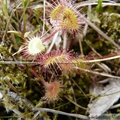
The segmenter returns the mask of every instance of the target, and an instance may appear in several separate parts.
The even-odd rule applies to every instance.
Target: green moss
[[[91,84],[95,84],[99,81],[107,78],[93,73],[91,72],[98,71],[97,73],[106,72],[95,63],[82,63],[88,60],[101,58],[106,58],[110,56],[119,55],[119,50],[115,49],[114,45],[106,40],[97,32],[92,28],[88,26],[86,33],[83,39],[79,35],[76,40],[76,36],[79,34],[75,31],[75,36],[70,30],[67,38],[68,47],[71,41],[71,37],[74,40],[69,49],[74,51],[78,54],[71,55],[69,60],[72,63],[69,64],[74,64],[74,67],[72,71],[64,72],[59,68],[59,63],[53,64],[48,68],[44,68],[42,64],[23,64],[19,63],[21,61],[32,62],[36,60],[31,61],[25,57],[23,57],[21,52],[16,54],[15,54],[23,43],[26,38],[24,38],[24,34],[28,31],[33,34],[43,36],[43,39],[54,31],[53,26],[51,26],[49,18],[49,13],[51,9],[49,3],[45,10],[45,22],[43,16],[43,2],[36,0],[22,0],[22,4],[21,1],[13,3],[14,9],[11,10],[8,5],[7,12],[10,20],[6,20],[6,16],[3,12],[1,8],[0,9],[1,14],[0,15],[0,43],[1,41],[0,48],[0,91],[3,95],[4,99],[0,99],[0,105],[4,107],[7,112],[14,110],[9,118],[14,119],[24,117],[23,119],[30,120],[35,116],[35,119],[36,120],[40,118],[48,120],[56,119],[60,120],[63,116],[50,114],[46,112],[41,112],[37,117],[36,114],[37,112],[33,111],[33,108],[38,108],[42,107],[54,109],[71,113],[76,113],[86,115],[86,108],[90,101],[91,97],[89,93],[89,89]],[[88,15],[89,19],[101,30],[111,38],[118,44],[120,45],[120,13],[119,15],[120,7],[106,6],[102,8],[101,3],[99,3],[96,13],[96,6],[92,6],[92,10],[87,13],[88,8],[86,6],[82,12],[85,16]],[[51,102],[43,98],[45,94],[45,87],[39,79],[45,79],[45,82],[59,81],[61,85],[61,89],[58,101],[53,101]],[[113,71],[110,74],[117,76],[120,76],[119,68],[120,58],[115,60],[108,61],[102,62],[106,65]],[[64,37],[61,31],[57,40],[61,37],[61,42],[58,49],[55,44],[52,49],[53,50],[62,49],[62,47]],[[53,35],[47,44],[48,49],[54,36]],[[18,49],[15,49],[15,44],[13,41],[14,38],[16,42],[17,40]],[[67,120],[73,120],[76,118],[68,117],[63,117]],[[4,61],[11,61],[11,64],[4,64]],[[79,44],[78,40],[80,37],[82,48]],[[34,75],[31,70],[35,71],[38,76]],[[74,2],[78,3],[84,0],[78,0]],[[44,22],[44,30],[45,34],[42,33],[43,27]],[[3,115],[0,110],[0,119]],[[76,67],[83,69],[84,70],[80,70],[76,69]],[[43,58],[45,53],[41,53]],[[18,60],[18,64],[13,63]],[[82,57],[78,57],[81,56],[82,51],[83,53]],[[115,111],[119,112],[119,108]],[[80,31],[81,36],[83,31]],[[16,111],[21,112],[17,114]],[[30,26],[26,23],[29,22]],[[27,27],[30,28],[26,30]],[[36,6],[38,7],[36,10]],[[89,71],[90,69],[91,73]]]

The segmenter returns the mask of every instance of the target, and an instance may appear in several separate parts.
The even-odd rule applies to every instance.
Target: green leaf
[[[22,39],[20,37],[16,36],[16,41],[18,44],[22,42]]]
[[[7,33],[12,33],[20,37],[22,37],[22,33],[20,31],[16,31],[12,30],[11,31],[7,31]]]
[[[98,6],[97,4],[96,9],[97,13],[101,13],[102,11],[102,4],[103,0],[98,0]]]

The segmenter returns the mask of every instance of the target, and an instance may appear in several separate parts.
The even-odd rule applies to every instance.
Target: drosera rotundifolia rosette
[[[81,25],[86,23],[84,21],[83,19],[84,15],[80,14],[76,7],[71,2],[67,0],[59,0],[61,1],[56,1],[58,2],[53,4],[55,4],[52,9],[50,13],[50,21],[53,26],[54,29],[57,30],[62,30],[68,32],[79,32],[81,28]]]
[[[42,40],[43,39],[39,37],[41,36],[35,35],[37,36],[30,36],[26,38],[25,39],[23,43],[23,47],[22,51],[23,57],[30,58],[30,57],[35,59],[36,57],[37,59],[37,55],[38,56],[46,50],[46,47]]]

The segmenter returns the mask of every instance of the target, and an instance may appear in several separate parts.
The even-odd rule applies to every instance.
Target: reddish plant
[[[45,51],[46,48],[43,42],[42,43],[42,39],[38,36],[34,36],[32,37],[30,36],[24,41],[23,46],[23,51],[22,49],[23,56],[29,58],[27,57],[31,57],[35,59],[36,57],[44,51]]]
[[[45,97],[43,97],[49,101],[57,100],[59,98],[59,94],[61,90],[61,87],[59,86],[61,86],[59,82],[57,81],[53,81],[55,82],[48,83],[45,87],[45,92],[46,90],[45,95]]]
[[[49,53],[44,54],[40,56],[39,57],[38,62],[42,64],[45,69],[50,68],[51,68],[51,66],[56,65],[59,66],[57,67],[61,69],[60,70],[64,71],[68,70],[68,71],[72,69],[74,64],[73,62],[72,64],[72,60],[76,58],[73,52],[72,51],[62,50],[54,50]]]
[[[74,5],[74,3],[73,5],[70,1],[64,0],[60,0],[58,3],[58,0],[56,4],[55,2],[55,5],[52,10],[50,14],[50,21],[53,26],[55,29],[56,30],[63,30],[72,31],[74,32],[79,31],[81,24],[83,24],[84,23],[83,18],[85,16],[81,15],[80,17],[80,12],[78,15],[78,11]]]
[[[45,94],[44,98],[49,101],[57,100],[59,98],[58,95],[59,97],[59,93],[61,90],[61,86],[60,82],[56,81],[52,82],[49,82],[49,83],[45,81],[45,80],[38,76],[36,72],[33,70],[31,70],[32,74],[39,79],[42,84],[44,85],[45,89]]]

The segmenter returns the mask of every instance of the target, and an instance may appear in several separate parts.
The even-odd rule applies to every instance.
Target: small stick
[[[84,120],[88,120],[90,119],[86,116],[79,114],[68,113],[66,112],[56,110],[47,108],[34,108],[33,111],[42,111],[49,112],[57,114],[59,114],[71,117],[79,118]]]

